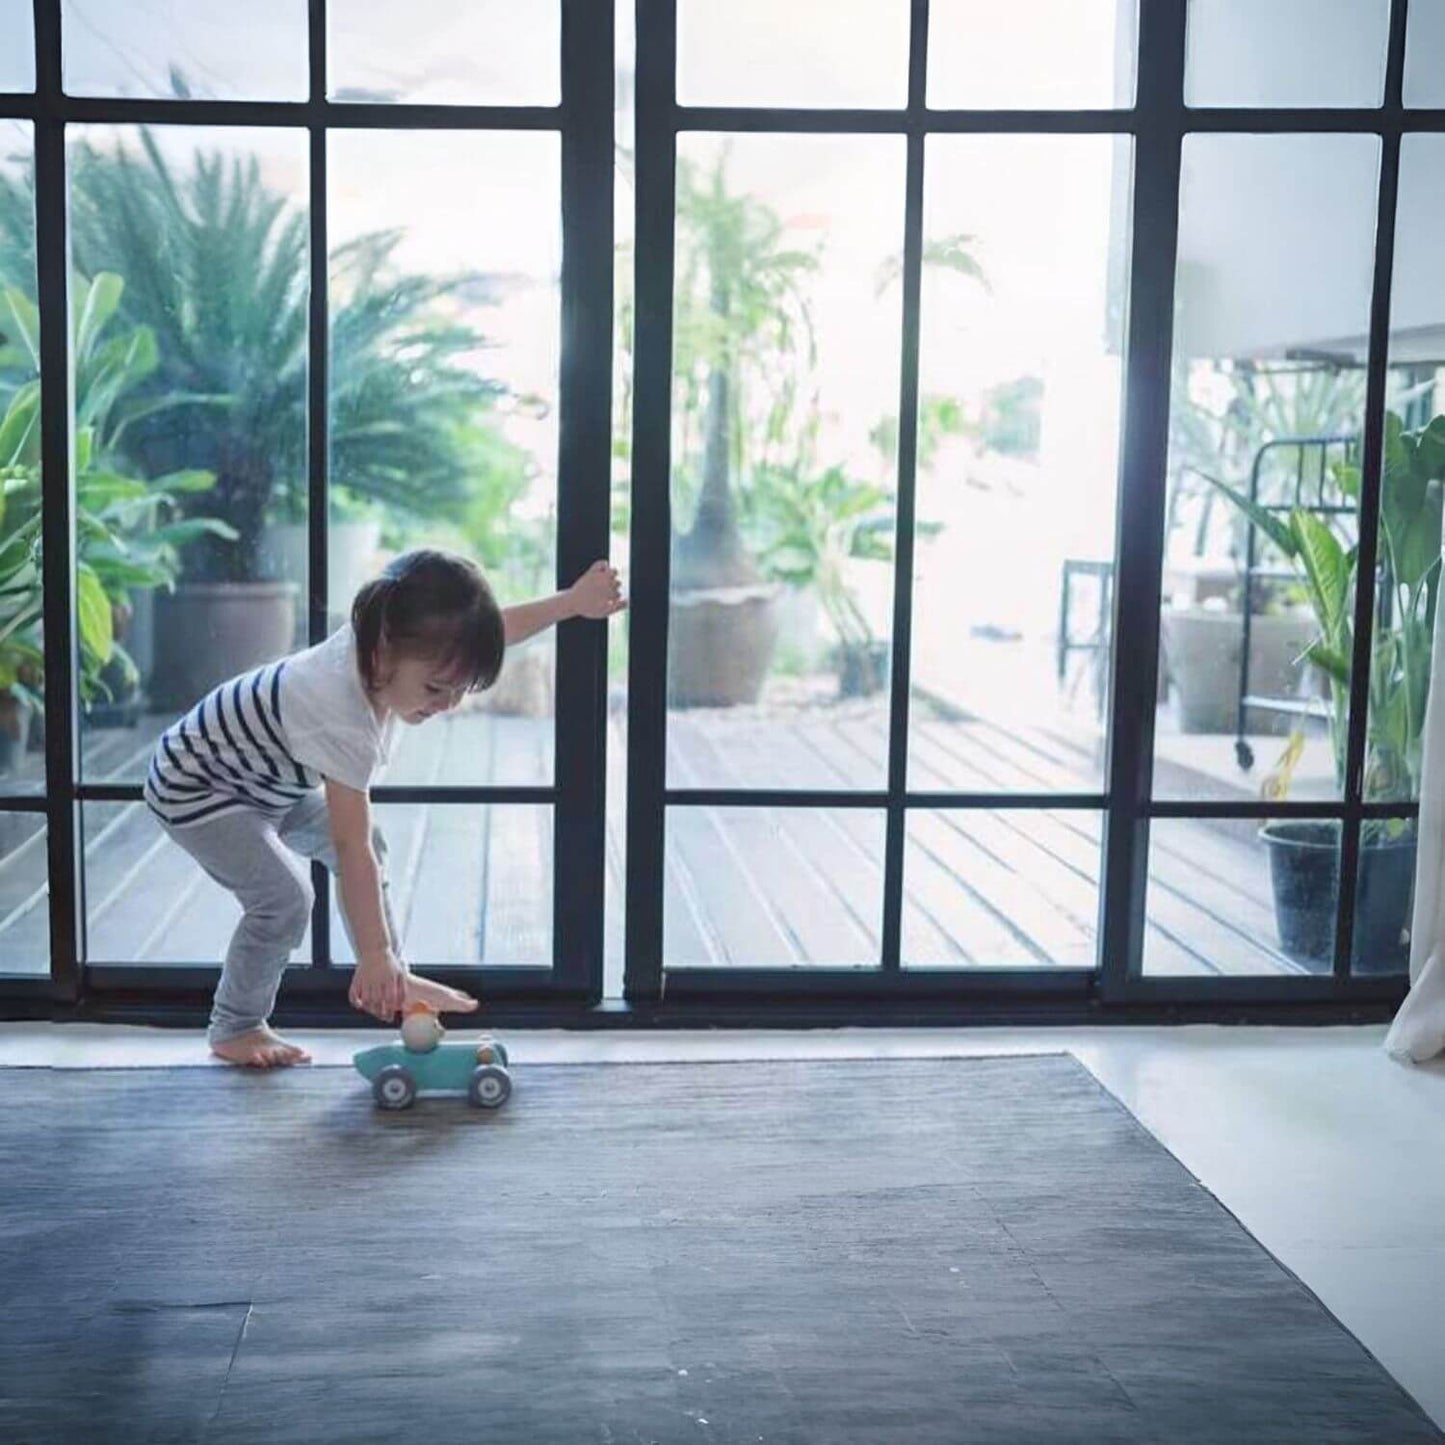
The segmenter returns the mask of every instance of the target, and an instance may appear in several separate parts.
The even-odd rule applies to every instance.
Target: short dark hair
[[[360,671],[368,691],[378,687],[377,668],[382,643],[401,656],[431,658],[448,667],[455,665],[466,676],[471,691],[491,687],[500,673],[505,650],[505,626],[499,606],[481,569],[468,558],[435,549],[416,549],[396,557],[379,577],[361,586],[353,602],[351,616]]]

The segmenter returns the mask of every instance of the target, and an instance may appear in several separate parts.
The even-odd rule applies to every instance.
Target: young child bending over
[[[371,815],[368,787],[389,757],[398,722],[417,724],[455,707],[466,693],[491,687],[501,670],[504,649],[568,618],[604,619],[624,607],[616,570],[599,560],[566,592],[502,610],[478,566],[463,557],[428,549],[403,554],[356,595],[349,621],[318,645],[233,679],[216,688],[160,737],[151,761],[143,796],[167,834],[240,902],[243,913],[227,951],[210,1018],[211,1051],[232,1063],[262,1068],[310,1061],[308,1055],[273,1032],[268,1023],[285,966],[308,926],[313,899],[307,860],[319,860],[337,876],[343,915],[357,960],[349,998],[354,1006],[387,1021],[415,1000],[437,1011],[471,1011],[475,998],[407,972],[387,893],[384,840]]]

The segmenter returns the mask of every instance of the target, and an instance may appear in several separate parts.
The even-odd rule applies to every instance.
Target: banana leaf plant
[[[758,537],[758,559],[766,576],[802,589],[811,586],[843,649],[864,649],[876,638],[845,574],[849,559],[893,560],[892,495],[885,488],[853,478],[837,464],[810,475],[798,469],[761,468],[754,474],[749,501],[749,531]]]
[[[215,480],[209,472],[187,470],[150,480],[127,475],[114,458],[126,427],[140,414],[127,404],[129,393],[157,368],[156,341],[147,327],[117,330],[111,326],[125,288],[120,276],[104,272],[89,281],[77,276],[72,287],[72,354],[75,373],[74,464],[75,477],[76,615],[82,701],[110,696],[113,684],[134,687],[136,667],[116,638],[115,617],[128,608],[131,590],[173,586],[179,567],[179,548],[202,534],[230,540],[235,531],[215,518],[177,518],[181,496],[207,491]],[[0,688],[39,707],[43,660],[41,630],[43,615],[42,485],[40,452],[39,323],[35,306],[21,290],[11,287],[0,293],[0,323],[9,362],[19,357],[30,375],[9,394],[0,423]],[[152,400],[144,407],[149,413],[162,404]]]
[[[796,465],[785,468],[759,468],[746,495],[745,523],[765,577],[814,593],[838,640],[840,671],[847,674],[850,660],[861,661],[880,643],[848,577],[848,562],[857,560],[890,563],[894,560],[895,496],[890,488],[854,477],[838,464],[819,471]],[[922,522],[915,524],[918,535],[934,535],[942,524]]]
[[[1365,797],[1373,801],[1419,798],[1423,744],[1422,739],[1441,567],[1442,490],[1445,486],[1445,415],[1437,415],[1427,426],[1408,432],[1394,412],[1387,413],[1381,491],[1379,541],[1380,583],[1375,632],[1370,655]],[[1238,491],[1215,479],[1214,485],[1265,534],[1294,566],[1311,602],[1319,633],[1302,656],[1323,672],[1330,692],[1330,731],[1337,781],[1343,789],[1347,743],[1351,663],[1354,653],[1354,602],[1358,565],[1357,546],[1317,514],[1300,508],[1284,516],[1254,505]],[[1347,463],[1332,469],[1342,495],[1358,503],[1361,487],[1360,467]],[[1288,749],[1283,788],[1301,749]]]

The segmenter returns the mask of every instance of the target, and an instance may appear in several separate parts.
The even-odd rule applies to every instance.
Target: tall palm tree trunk
[[[675,538],[672,583],[676,590],[699,590],[756,584],[762,577],[744,548],[738,525],[730,475],[729,444],[732,416],[731,349],[728,345],[725,354],[709,369],[701,491],[692,530]],[[731,309],[729,286],[721,266],[712,266],[711,310],[720,319],[722,335],[727,335],[726,325]]]

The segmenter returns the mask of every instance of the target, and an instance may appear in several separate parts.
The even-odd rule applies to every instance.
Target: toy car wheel
[[[391,1064],[382,1069],[373,1082],[372,1090],[375,1102],[381,1109],[398,1110],[409,1108],[416,1098],[416,1083],[409,1071],[399,1064]]]
[[[510,1077],[505,1069],[496,1065],[480,1065],[472,1071],[467,1097],[472,1104],[484,1108],[497,1108],[507,1100],[511,1091]]]
[[[482,1064],[494,1064],[506,1069],[509,1065],[509,1060],[506,1048],[498,1041],[489,1037],[484,1037],[479,1043],[476,1051],[477,1063]]]

